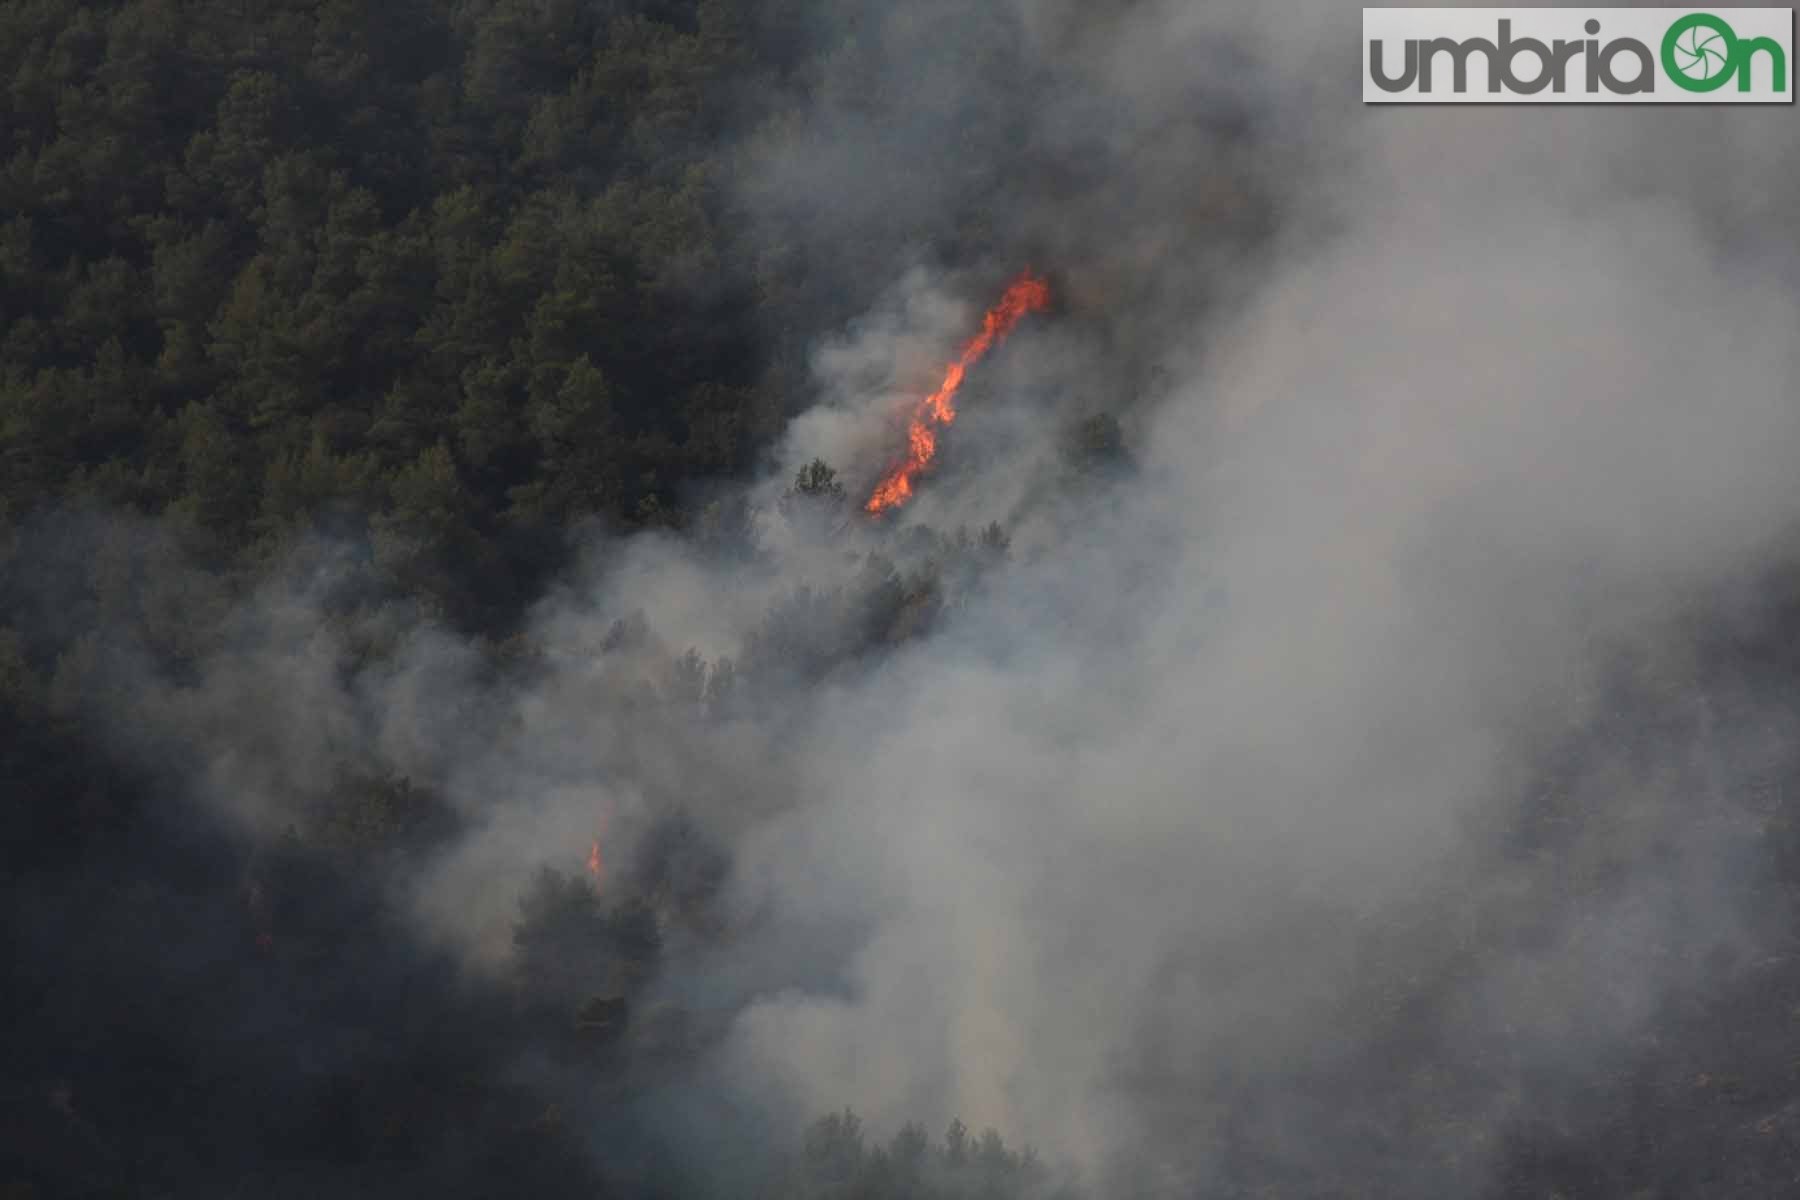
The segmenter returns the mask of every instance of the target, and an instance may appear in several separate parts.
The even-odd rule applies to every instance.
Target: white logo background
[[[1781,8],[1715,8],[1699,5],[1688,7],[1624,8],[1364,8],[1361,47],[1364,102],[1371,103],[1724,103],[1791,103],[1793,99],[1793,9]],[[1601,87],[1596,93],[1588,91],[1586,52],[1572,54],[1565,67],[1566,86],[1560,93],[1549,86],[1535,94],[1489,90],[1488,57],[1481,53],[1467,54],[1467,90],[1455,92],[1452,55],[1440,52],[1433,61],[1430,92],[1421,91],[1417,77],[1402,91],[1388,91],[1376,84],[1372,71],[1371,41],[1383,42],[1383,73],[1391,79],[1400,77],[1409,39],[1424,42],[1444,38],[1457,42],[1475,38],[1497,41],[1500,20],[1510,20],[1512,39],[1533,38],[1552,46],[1558,41],[1605,46],[1618,38],[1634,38],[1646,45],[1652,58],[1655,86],[1649,93],[1620,95]],[[1735,79],[1710,92],[1690,92],[1667,78],[1661,57],[1663,37],[1683,16],[1704,12],[1721,18],[1741,38],[1770,38],[1786,54],[1788,75],[1780,92],[1773,90],[1767,55],[1758,56],[1752,70],[1752,90],[1741,92]],[[1676,40],[1675,55],[1678,67],[1693,80],[1708,79],[1733,67],[1727,60],[1722,37],[1703,27],[1686,31]],[[1516,73],[1529,80],[1541,69],[1538,56],[1522,51],[1515,60]],[[1613,61],[1614,72],[1629,79],[1636,71],[1637,56],[1623,53]],[[1592,19],[1601,23],[1598,34],[1589,34],[1584,27]]]

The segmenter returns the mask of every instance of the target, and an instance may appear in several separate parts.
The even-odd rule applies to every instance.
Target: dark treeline
[[[25,0],[0,10],[0,741],[8,971],[0,1110],[0,1193],[12,1200],[58,1196],[639,1195],[669,1174],[649,1140],[596,1154],[595,1134],[514,1075],[525,1046],[626,1078],[682,1055],[681,1018],[627,1017],[629,997],[660,955],[659,921],[696,919],[721,868],[675,820],[617,870],[605,902],[579,873],[545,876],[519,916],[516,990],[488,993],[398,929],[378,882],[455,830],[455,819],[427,788],[400,777],[343,777],[276,846],[254,846],[196,814],[173,772],[98,749],[94,666],[123,640],[175,671],[225,644],[216,622],[263,566],[318,529],[366,551],[359,579],[417,612],[496,641],[566,559],[567,530],[582,519],[619,531],[722,521],[704,508],[707,481],[740,477],[799,405],[800,335],[822,316],[798,252],[734,235],[732,138],[777,115],[816,53],[788,5],[715,0],[358,3],[351,0]],[[897,1141],[887,1184],[844,1124],[828,1125],[783,1171],[783,1194],[986,1195],[1040,1172],[994,1140]],[[934,586],[889,574],[864,596],[796,598],[811,617],[839,609],[857,639],[933,601]],[[135,513],[156,523],[111,532],[51,512]],[[796,494],[843,493],[817,470]],[[838,292],[834,320],[867,299]]]
[[[785,5],[741,3],[478,3],[146,2],[81,4],[28,0],[0,12],[0,329],[0,426],[6,440],[0,511],[16,515],[58,497],[181,517],[222,561],[276,545],[296,528],[328,518],[374,538],[396,583],[468,629],[504,623],[558,563],[570,519],[595,516],[620,529],[689,521],[699,483],[741,473],[799,402],[792,337],[818,316],[799,253],[741,237],[728,192],[736,135],[776,117],[810,51]],[[862,298],[837,294],[838,319]]]
[[[998,1131],[866,1130],[852,1109],[818,1119],[800,1139],[670,1119],[655,1103],[701,1074],[726,1017],[657,997],[659,975],[731,937],[719,902],[732,862],[675,795],[598,888],[571,853],[524,888],[503,976],[482,978],[420,937],[396,899],[472,821],[437,785],[351,759],[305,784],[277,837],[252,836],[193,798],[197,754],[120,724],[120,679],[194,681],[248,638],[237,615],[267,582],[336,563],[320,608],[355,672],[377,666],[419,624],[466,638],[483,700],[528,689],[544,666],[523,618],[572,561],[572,528],[673,531],[717,558],[756,557],[732,483],[754,476],[788,419],[806,407],[810,340],[864,311],[899,267],[982,224],[869,239],[866,261],[819,261],[732,186],[748,142],[854,72],[854,30],[831,40],[797,0],[15,0],[0,6],[0,862],[7,888],[0,1031],[0,1197],[731,1196],[990,1200],[1073,1195],[1058,1147],[1010,1145]],[[1742,712],[1793,723],[1800,579],[1776,571],[1745,586],[1759,605],[1697,629],[1675,668],[1622,650],[1602,727],[1567,731],[1497,821],[1495,856],[1534,891],[1470,902],[1472,934],[1454,945],[1333,913],[1319,919],[1373,961],[1427,961],[1421,972],[1374,973],[1336,1061],[1237,1085],[1232,1113],[1208,1116],[1220,1196],[1390,1196],[1422,1128],[1503,1196],[1780,1196],[1800,1171],[1800,1057],[1768,1048],[1800,1045],[1800,839],[1790,761],[1708,772],[1715,730]],[[1648,762],[1667,744],[1700,747],[1694,786],[1714,799],[1693,827],[1733,843],[1763,918],[1757,938],[1691,967],[1710,982],[1663,1005],[1645,1036],[1577,1089],[1503,1040],[1468,1049],[1443,1000],[1485,952],[1554,937],[1556,899],[1602,897],[1631,864],[1680,856],[1674,845],[1592,854],[1621,807],[1592,804],[1584,766],[1595,743]],[[597,651],[631,663],[633,728],[716,731],[924,634],[1012,553],[998,524],[979,530],[911,529],[840,582],[783,591],[735,664],[663,644],[627,614]],[[1355,1145],[1308,1147],[1308,1160],[1342,1150],[1344,1174],[1322,1181],[1267,1152],[1294,1092],[1373,1103]],[[1119,421],[1091,414],[1064,437],[1063,468],[1098,486],[1130,471]],[[790,520],[831,530],[856,504],[831,465],[813,462],[780,499]],[[1175,1096],[1145,1142],[1182,1145],[1192,1116]],[[1504,1092],[1514,1101],[1497,1144],[1482,1103]],[[1200,1193],[1134,1179],[1144,1195]]]

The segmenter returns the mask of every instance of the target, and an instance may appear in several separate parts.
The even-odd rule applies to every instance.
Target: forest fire
[[[600,843],[597,837],[592,843],[586,859],[586,869],[593,880],[596,884],[600,883],[602,875],[602,864]]]
[[[1047,281],[1027,271],[1010,285],[998,303],[985,314],[982,329],[964,347],[957,359],[949,364],[939,388],[919,403],[909,422],[907,456],[875,489],[863,508],[871,514],[878,514],[907,503],[913,493],[913,480],[931,464],[936,454],[936,428],[951,425],[956,419],[955,399],[967,371],[1010,333],[1026,314],[1047,309],[1051,296]]]

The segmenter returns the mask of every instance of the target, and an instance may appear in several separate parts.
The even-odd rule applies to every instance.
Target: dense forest
[[[400,585],[469,627],[500,626],[558,558],[559,531],[580,515],[633,526],[689,520],[695,484],[744,469],[792,404],[779,370],[786,348],[765,333],[799,321],[795,268],[732,239],[722,133],[780,95],[779,15],[760,5],[604,5],[30,4],[6,11],[5,351],[6,511],[18,515],[54,496],[179,516],[226,562],[274,546],[300,526],[335,517],[382,537]]]
[[[0,13],[0,127],[6,130],[0,369],[0,592],[17,628],[0,630],[10,955],[4,1177],[7,1196],[210,1194],[593,1194],[622,1186],[535,1090],[506,1082],[505,1057],[538,1043],[620,1072],[629,981],[655,970],[662,923],[697,919],[722,866],[678,815],[658,827],[602,899],[580,872],[543,874],[518,916],[517,994],[488,993],[409,945],[370,877],[452,835],[456,815],[408,777],[347,775],[307,801],[308,821],[261,848],[187,824],[177,781],[129,756],[93,753],[103,658],[122,641],[178,672],[231,642],[216,620],[300,540],[321,534],[359,548],[358,587],[479,639],[497,671],[518,669],[517,621],[570,553],[572,527],[687,530],[722,543],[742,532],[709,484],[745,475],[799,405],[800,333],[867,303],[835,272],[828,304],[797,251],[733,236],[732,138],[776,117],[817,53],[782,4],[695,3],[40,3]],[[910,1127],[869,1151],[854,1116],[824,1118],[780,1177],[781,1194],[1017,1194],[1049,1176],[999,1141],[954,1127],[940,1144]],[[889,579],[850,600],[819,598],[852,637],[930,601],[933,584]],[[666,1065],[688,1034],[638,1017],[629,1046]],[[345,1037],[375,1039],[337,1067],[297,1064]],[[796,482],[796,497],[844,497],[822,462]],[[271,1003],[292,1009],[273,1025],[238,1020]],[[154,519],[154,526],[107,526],[98,513]],[[350,628],[367,595],[344,600],[337,616]],[[220,1005],[212,1019],[191,1010],[205,993]]]
[[[1607,569],[1515,531],[1513,502],[1474,487],[1422,508],[1393,578],[1477,598],[1470,618],[1411,608],[1344,564],[1384,552],[1353,514],[1367,493],[1260,448],[1324,566],[1287,576],[1261,548],[1287,545],[1286,509],[1234,544],[1231,466],[1203,513],[1160,449],[1193,432],[1162,417],[1248,264],[1277,268],[1362,218],[1284,197],[1279,175],[1309,150],[1252,102],[1165,72],[1093,67],[1102,44],[1147,53],[1165,5],[993,5],[945,31],[943,6],[816,5],[803,0],[14,0],[0,8],[0,856],[8,975],[0,998],[0,1196],[1774,1196],[1800,1179],[1800,510],[1768,500],[1741,554]],[[1056,307],[971,377],[970,417],[931,483],[947,501],[899,520],[861,512],[900,435],[890,407],[845,412],[833,391],[916,390],[1034,256],[1052,274]],[[1478,780],[1440,773],[1437,680],[1366,667],[1394,646],[1386,616],[1326,644],[1320,631],[1377,592],[1470,676]],[[1560,497],[1591,498],[1594,526],[1653,541],[1666,471],[1553,484],[1516,528],[1577,525]],[[1160,691],[1172,661],[1235,635],[1194,634],[1182,622],[1279,624],[1254,681],[1208,659],[1231,700]],[[1294,433],[1300,374],[1246,420],[1303,463],[1337,461],[1336,416]],[[1440,486],[1417,422],[1361,460]],[[1195,826],[1161,802],[1204,777],[1247,797]],[[1744,417],[1745,442],[1784,455],[1791,390]],[[1474,797],[1451,821],[1398,800],[1417,780]],[[1362,282],[1331,311],[1422,320]],[[1191,763],[1167,721],[1242,731]],[[1435,715],[1401,732],[1355,671]],[[1293,344],[1331,345],[1306,307],[1274,323]],[[1664,521],[1671,542],[1739,545],[1715,526]],[[1578,474],[1632,455],[1570,436]],[[1240,64],[1256,41],[1207,27],[1194,38]],[[1691,495],[1713,496],[1737,460],[1721,451]],[[1210,414],[1191,439],[1210,447],[1244,437]]]

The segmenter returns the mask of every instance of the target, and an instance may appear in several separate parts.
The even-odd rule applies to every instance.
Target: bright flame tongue
[[[586,860],[586,868],[597,884],[601,880],[602,867],[600,843],[597,838],[592,844]]]
[[[1005,338],[1026,314],[1046,309],[1050,300],[1049,283],[1027,272],[1011,284],[997,305],[986,313],[981,332],[968,342],[957,359],[948,365],[941,386],[919,404],[910,420],[908,457],[877,486],[864,507],[869,513],[879,513],[906,503],[913,493],[913,479],[931,464],[937,451],[934,427],[951,425],[956,418],[954,400],[968,369]]]

